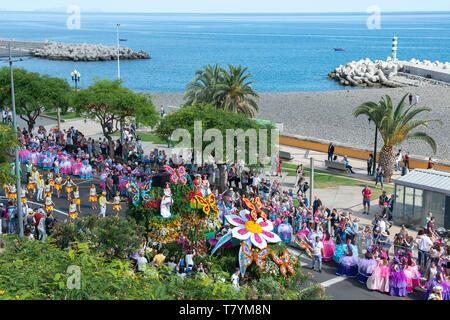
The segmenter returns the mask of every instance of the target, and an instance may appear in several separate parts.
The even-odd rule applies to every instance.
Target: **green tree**
[[[412,139],[421,140],[425,142],[431,147],[433,152],[436,153],[437,147],[435,140],[425,132],[419,131],[412,132],[414,129],[422,127],[428,128],[428,124],[435,121],[442,124],[442,120],[435,120],[415,119],[417,115],[423,112],[430,112],[432,109],[428,107],[416,107],[415,105],[405,108],[405,101],[408,94],[405,94],[395,108],[389,94],[382,98],[379,103],[371,102],[367,102],[355,108],[352,113],[356,117],[362,115],[366,115],[374,122],[378,129],[384,142],[381,152],[379,164],[384,168],[384,175],[390,183],[394,169],[395,161],[394,146],[398,145],[404,141]]]
[[[271,139],[271,132],[272,126],[268,125],[263,126],[243,114],[238,114],[221,109],[217,109],[211,105],[200,104],[202,105],[187,106],[182,108],[177,111],[170,114],[161,120],[157,128],[156,133],[166,140],[171,136],[176,129],[184,129],[188,131],[190,140],[183,142],[188,144],[187,148],[191,148],[195,145],[194,124],[197,121],[201,121],[202,131],[203,135],[207,129],[215,129],[219,131],[221,135],[223,150],[223,154],[210,153],[218,161],[222,176],[220,186],[223,187],[226,181],[226,177],[224,177],[224,165],[221,165],[223,159],[233,162],[236,159],[243,158],[245,164],[251,165],[255,164],[252,157],[265,156],[264,154],[251,153],[249,148],[250,138],[244,135],[247,130],[254,131],[256,135],[257,152],[260,150],[260,143],[264,141],[260,129],[267,129],[266,145],[267,145],[266,155],[270,153]],[[235,134],[231,142],[234,148],[234,159],[227,158],[227,130],[235,130],[235,133],[242,129],[241,134]],[[239,146],[238,142],[243,136],[245,144],[243,151],[234,146]],[[213,142],[206,139],[202,139],[202,150]],[[197,162],[204,163],[209,154],[202,155],[202,159],[197,159]]]
[[[114,152],[112,135],[120,129],[120,124],[125,123],[128,117],[133,118],[140,124],[154,126],[159,117],[151,100],[126,88],[122,87],[122,81],[98,80],[88,88],[83,90],[78,91],[75,95],[75,108],[76,112],[88,118],[97,120],[100,124],[104,135],[110,143],[110,156],[114,157]]]
[[[14,153],[14,147],[18,144],[18,140],[11,126],[0,125],[0,183],[1,185],[10,183],[14,182],[15,176],[13,173],[13,169],[12,162]]]
[[[209,65],[200,70],[196,70],[196,75],[192,81],[187,84],[184,98],[186,101],[185,105],[188,106],[202,103],[206,104],[210,104],[214,106],[218,109],[223,109],[235,113],[241,113],[249,117],[254,117],[256,112],[260,111],[258,105],[254,98],[259,98],[259,95],[253,90],[252,85],[253,81],[247,81],[254,75],[247,73],[247,69],[240,66],[234,66],[229,63],[227,71],[218,65]]]
[[[204,67],[204,69],[196,71],[196,75],[192,81],[187,84],[184,99],[188,101],[186,101],[185,105],[189,106],[202,103],[211,104],[217,107],[220,105],[220,101],[216,100],[215,93],[217,89],[217,85],[223,82],[223,68],[216,64],[214,65],[209,65]]]
[[[240,65],[236,67],[230,64],[228,66],[228,71],[223,71],[223,82],[218,85],[214,97],[220,101],[220,108],[236,113],[242,113],[249,117],[255,117],[255,112],[259,111],[258,105],[254,99],[255,98],[259,98],[259,96],[253,89],[251,85],[254,81],[248,81],[253,75],[249,73],[246,74],[247,68],[244,68]]]
[[[27,123],[28,131],[31,132],[37,118],[42,112],[51,110],[59,106],[66,111],[71,101],[71,92],[69,84],[63,79],[51,77],[45,74],[43,75],[33,72],[28,72],[23,68],[14,70],[14,78],[16,109],[17,115]],[[0,105],[12,107],[11,90],[11,84],[10,69],[4,66],[0,71]]]

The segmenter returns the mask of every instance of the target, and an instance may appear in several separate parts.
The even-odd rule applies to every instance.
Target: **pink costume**
[[[390,283],[389,279],[390,273],[390,266],[388,265],[384,266],[382,263],[382,260],[380,260],[377,266],[373,269],[372,274],[368,279],[367,282],[367,288],[371,290],[374,290],[382,292],[387,293],[390,291]]]
[[[72,168],[73,172],[72,170],[73,175],[78,175],[78,176],[80,175],[81,167],[84,165],[81,162],[80,158],[77,158],[75,164],[72,165]]]

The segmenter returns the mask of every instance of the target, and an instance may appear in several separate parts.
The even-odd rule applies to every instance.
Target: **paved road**
[[[355,278],[351,278],[336,276],[337,264],[333,261],[322,263],[322,273],[311,270],[312,263],[310,258],[296,248],[290,247],[289,250],[292,254],[298,257],[302,265],[303,272],[312,273],[313,277],[311,281],[321,283],[325,288],[325,294],[332,297],[333,300],[424,300],[425,291],[422,290],[413,292],[406,297],[396,297],[374,291],[368,290],[366,286],[362,284]]]

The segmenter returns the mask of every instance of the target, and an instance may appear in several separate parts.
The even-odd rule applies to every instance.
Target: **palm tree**
[[[214,96],[217,88],[217,85],[223,81],[223,69],[219,65],[215,64],[213,65],[209,65],[204,67],[204,69],[196,71],[196,75],[193,80],[186,85],[186,91],[184,97],[185,100],[187,100],[185,104],[189,106],[202,103],[210,104],[218,107],[220,103],[216,99]]]
[[[229,63],[227,71],[222,71],[223,78],[223,82],[217,85],[217,89],[214,95],[215,99],[220,102],[220,107],[231,112],[242,113],[250,117],[255,117],[255,112],[259,111],[258,105],[252,97],[259,98],[259,96],[253,89],[251,85],[254,81],[246,81],[254,75],[249,73],[245,74],[247,70],[240,65],[236,67],[230,64]]]
[[[426,107],[419,107],[411,106],[405,109],[405,100],[408,95],[407,93],[395,108],[389,95],[384,96],[379,103],[371,102],[367,102],[355,108],[352,113],[356,117],[363,115],[367,115],[376,125],[382,137],[384,144],[381,150],[380,159],[380,164],[384,169],[384,175],[390,183],[394,168],[395,162],[394,147],[404,141],[412,139],[416,139],[424,141],[431,146],[434,153],[436,153],[437,147],[435,140],[425,132],[418,131],[410,132],[414,129],[421,127],[428,128],[428,123],[436,121],[442,124],[442,120],[423,120],[413,119],[419,114],[433,109]]]

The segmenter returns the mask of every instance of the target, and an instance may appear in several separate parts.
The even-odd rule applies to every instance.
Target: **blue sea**
[[[392,36],[398,36],[398,59],[407,60],[412,58],[445,61],[450,61],[450,12],[392,13],[381,13],[381,29],[367,29],[368,13],[277,14],[215,14],[81,13],[81,29],[67,29],[66,22],[70,15],[66,13],[30,12],[0,12],[0,38],[41,41],[46,40],[77,43],[100,43],[111,45],[116,44],[116,24],[120,22],[120,37],[129,40],[121,43],[137,51],[143,49],[153,57],[149,60],[120,61],[121,75],[126,87],[136,91],[165,92],[182,92],[197,70],[208,64],[243,64],[253,76],[254,88],[259,92],[329,91],[343,89],[339,84],[326,78],[327,74],[341,64],[365,58],[384,59],[391,54]],[[111,79],[117,79],[117,61],[105,62],[68,62],[33,59],[16,64],[28,70],[64,78],[71,82],[69,74],[76,68],[81,74],[80,87],[88,87],[95,77]],[[333,48],[346,48],[341,52],[335,52]]]

